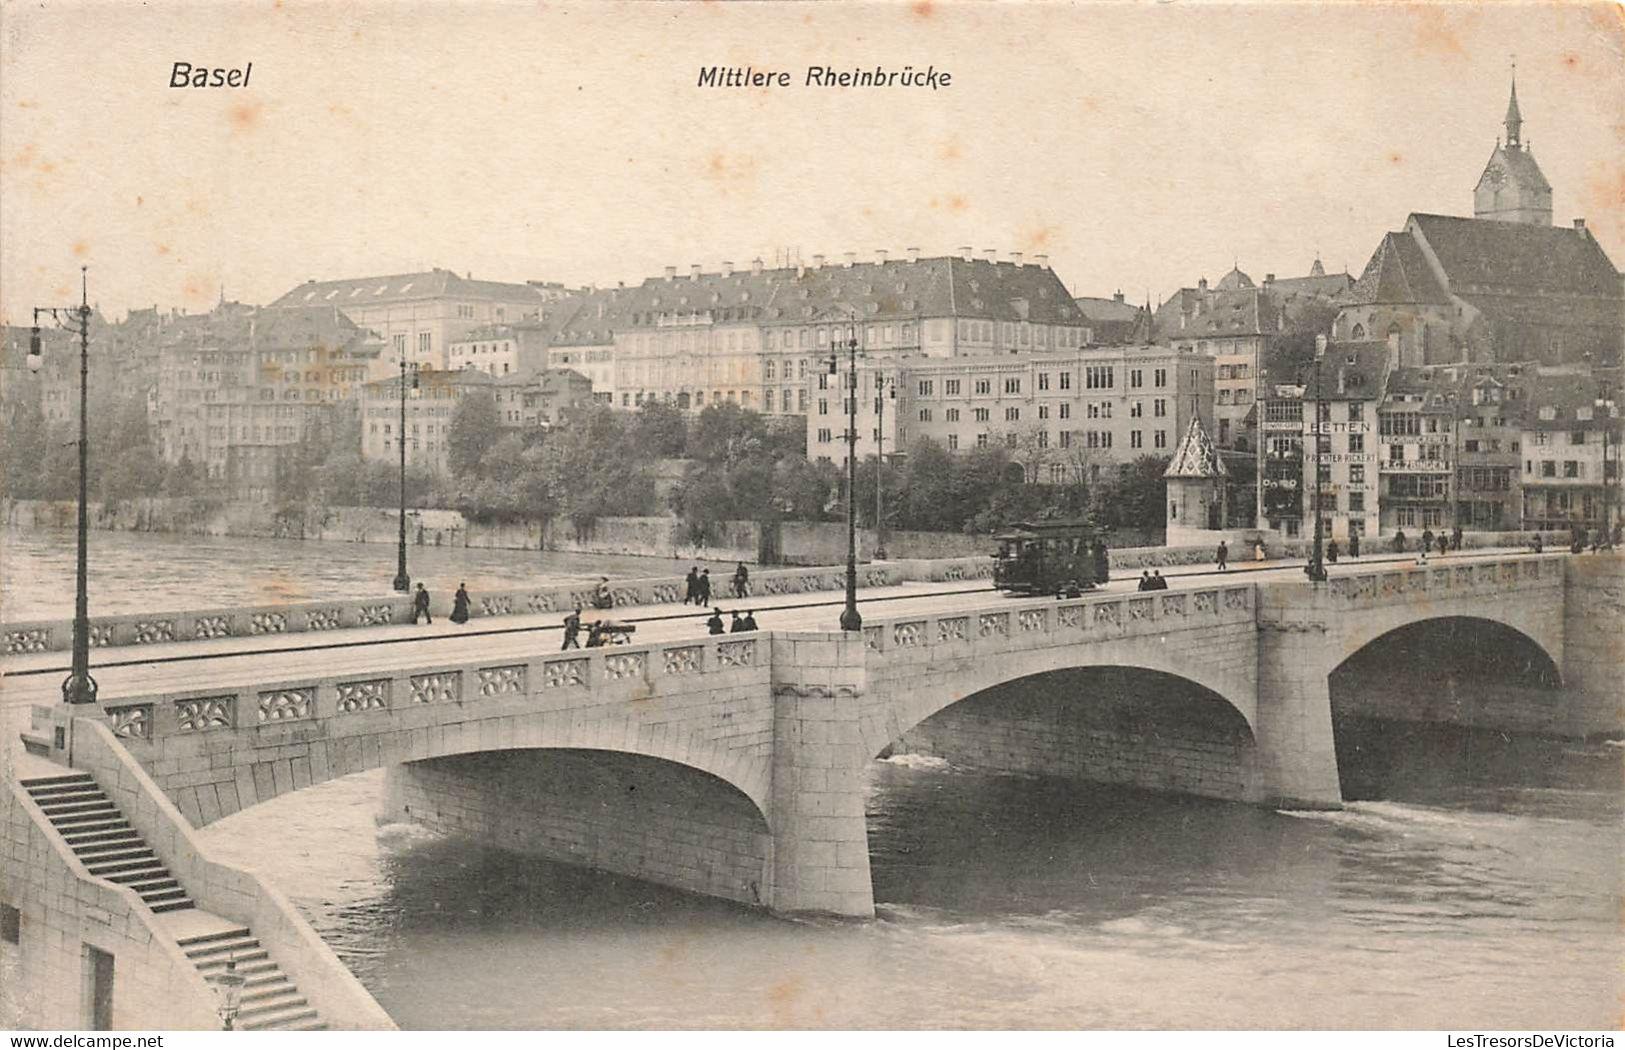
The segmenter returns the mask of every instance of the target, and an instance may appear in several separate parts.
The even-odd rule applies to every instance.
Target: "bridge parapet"
[[[553,652],[514,659],[475,661],[209,687],[111,698],[72,713],[99,717],[197,826],[272,797],[363,769],[462,751],[545,746],[602,747],[670,758],[722,776],[762,803],[771,745],[771,644],[767,634],[731,636]],[[67,716],[61,705],[34,707],[34,728],[47,729]]]
[[[927,616],[904,614],[866,622],[863,630],[865,649],[883,663],[910,650],[934,649],[957,656],[982,652],[1019,650],[1229,624],[1254,622],[1254,587],[1253,583],[1184,590],[1091,595],[1076,599],[1007,601],[971,609]]]
[[[1433,605],[1446,600],[1475,599],[1524,591],[1562,589],[1564,579],[1566,554],[1528,555],[1507,556],[1493,561],[1477,560],[1469,563],[1451,564],[1448,558],[1437,559],[1427,565],[1373,567],[1366,571],[1351,572],[1341,570],[1321,587],[1297,581],[1262,583],[1259,618],[1266,623],[1299,618],[1306,612],[1321,614],[1398,605]]]
[[[90,643],[93,648],[132,646],[384,626],[411,621],[412,597],[392,594],[348,599],[99,616],[90,619]],[[592,607],[593,585],[579,582],[559,585],[471,592],[470,613],[475,617],[543,614]],[[991,578],[992,559],[974,558],[905,561],[860,567],[859,587],[892,586],[910,580],[951,581]],[[751,594],[778,596],[844,589],[844,570],[824,567],[760,571],[751,577]],[[72,643],[71,619],[9,622],[0,633],[0,654],[9,655],[69,649]],[[681,603],[685,595],[684,576],[612,581],[611,590],[616,607]],[[451,595],[440,592],[431,606],[435,615],[449,614]],[[719,578],[713,586],[722,588],[727,581]]]

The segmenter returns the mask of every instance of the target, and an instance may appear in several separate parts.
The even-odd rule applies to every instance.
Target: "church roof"
[[[1349,299],[1355,303],[1412,303],[1449,304],[1449,297],[1436,278],[1416,240],[1407,232],[1391,232],[1386,235],[1350,292]]]
[[[1503,295],[1547,295],[1553,292],[1620,298],[1621,292],[1618,272],[1596,241],[1583,229],[1413,213],[1406,229],[1417,231],[1444,269],[1452,292],[1463,294],[1475,291]]]
[[[1213,478],[1224,477],[1228,473],[1211,439],[1201,424],[1199,416],[1193,415],[1190,425],[1175,452],[1164,474],[1164,478]]]
[[[1216,289],[1224,291],[1255,288],[1255,284],[1249,275],[1239,270],[1239,266],[1234,268],[1227,273],[1217,282]]]

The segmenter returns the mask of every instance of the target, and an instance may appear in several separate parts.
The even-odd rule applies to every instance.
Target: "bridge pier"
[[[1342,800],[1333,732],[1328,669],[1338,661],[1329,658],[1326,625],[1308,619],[1285,623],[1259,623],[1256,734],[1264,800],[1267,805],[1287,809],[1340,809]]]
[[[861,636],[775,632],[772,638],[773,745],[772,788],[772,883],[766,904],[778,913],[819,913],[870,919],[874,916],[864,795],[864,777],[869,758],[862,740],[860,717],[866,684],[864,645]]]

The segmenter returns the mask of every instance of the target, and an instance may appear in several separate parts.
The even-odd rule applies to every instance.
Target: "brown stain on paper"
[[[260,115],[264,104],[260,102],[243,102],[234,104],[228,108],[228,119],[232,127],[233,132],[249,132],[257,129],[261,119]]]

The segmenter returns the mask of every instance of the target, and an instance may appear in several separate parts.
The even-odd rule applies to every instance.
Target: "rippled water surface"
[[[1612,745],[1509,740],[1495,735],[1406,730],[1388,737],[1387,781],[1362,788],[1387,795],[1334,813],[1287,813],[1061,781],[987,776],[906,755],[873,766],[868,809],[878,922],[795,923],[654,886],[373,823],[382,775],[365,774],[300,792],[226,820],[206,833],[232,859],[259,867],[293,898],[404,1028],[1067,1027],[1595,1028],[1617,1024],[1621,991],[1619,748]],[[1481,757],[1513,747],[1542,771],[1524,784],[1479,785],[1466,767],[1443,789],[1436,769],[1408,780],[1406,757],[1467,753]]]
[[[398,550],[390,545],[97,531],[90,534],[90,594],[92,615],[174,610],[391,594]],[[693,563],[638,556],[410,546],[408,570],[414,581],[422,580],[432,591],[450,593],[463,581],[472,591],[567,582],[602,576],[625,577],[680,575]],[[14,621],[72,616],[76,575],[76,536],[71,530],[0,530],[0,616]],[[713,575],[731,573],[734,563],[710,563]]]

